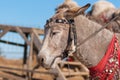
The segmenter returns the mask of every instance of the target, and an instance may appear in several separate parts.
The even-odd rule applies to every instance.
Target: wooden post
[[[26,69],[27,69],[27,54],[28,46],[26,42],[24,44],[24,50],[23,63],[23,68]],[[23,72],[23,75],[27,75],[27,73]],[[25,35],[28,39],[28,34],[26,34]]]
[[[39,35],[38,35],[36,30],[35,29],[31,30],[33,31],[34,38],[33,39],[33,44],[34,42],[36,49],[37,47],[38,52],[41,48],[42,44],[42,40],[40,40]]]
[[[32,61],[33,51],[33,33],[31,33],[30,48],[28,59],[28,69],[31,70],[32,69],[32,65],[33,59]],[[31,74],[33,73],[29,72],[28,75],[28,79],[31,80],[32,80],[32,75]]]

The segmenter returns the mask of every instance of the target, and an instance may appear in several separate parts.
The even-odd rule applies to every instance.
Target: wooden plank
[[[28,72],[32,72],[36,73],[41,74],[54,75],[54,73],[50,71],[40,71],[36,70],[38,71],[26,69],[16,68],[3,66],[0,66],[0,71],[10,71],[8,72],[17,71],[21,71]]]
[[[20,34],[27,44],[28,45],[30,45],[30,42],[22,31],[19,27],[15,27],[16,31]]]
[[[66,64],[77,65],[84,65],[79,62],[70,62],[66,61],[62,61],[58,63]]]
[[[33,28],[33,33],[34,37],[33,38],[33,42],[38,51],[39,51],[42,45],[42,39],[41,41],[36,30],[34,29]]]
[[[70,72],[72,73],[67,72],[63,72],[63,74],[66,76],[70,76],[68,75],[73,76],[79,76],[80,75],[81,76],[85,76],[90,74],[86,72]]]
[[[9,80],[26,80],[24,78],[20,77],[10,74],[0,71],[0,77],[7,78]]]
[[[10,31],[15,32],[16,32],[16,31],[15,27],[19,27],[22,31],[24,33],[31,33],[33,28],[24,27],[18,26],[6,25],[4,25],[0,24],[0,30],[4,30],[7,26],[7,28],[11,28]],[[44,30],[36,28],[34,28],[37,32],[39,35],[43,35],[44,34]]]
[[[86,68],[88,67],[85,67],[82,63],[78,62],[73,62],[61,61],[60,63],[64,64],[77,65],[81,66],[85,71],[86,72],[90,73],[88,72],[90,71]]]
[[[4,31],[0,33],[0,38],[6,34],[11,28],[9,26],[7,29],[7,27],[3,30]]]
[[[24,44],[16,43],[8,41],[2,40],[0,40],[0,42],[7,44],[13,45],[17,46],[24,47]]]

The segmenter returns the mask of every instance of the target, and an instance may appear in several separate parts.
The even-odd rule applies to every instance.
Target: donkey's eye
[[[58,30],[52,32],[52,36],[57,35],[59,32],[60,34],[60,31],[56,31]]]
[[[52,35],[56,35],[57,33],[58,32],[53,32]]]
[[[52,35],[56,35],[57,34],[61,32],[53,32]]]
[[[52,32],[51,34],[51,38],[52,37],[58,34],[60,32]]]
[[[51,33],[52,36],[56,35],[62,31],[58,30],[53,30]]]

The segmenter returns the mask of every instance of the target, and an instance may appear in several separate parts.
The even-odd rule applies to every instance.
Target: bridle
[[[51,17],[50,19],[46,21],[46,24],[48,28],[52,27],[48,24],[51,22],[56,23],[68,24],[69,26],[69,31],[68,36],[67,45],[63,53],[58,56],[57,56],[54,58],[52,64],[51,62],[51,67],[53,63],[54,63],[55,59],[59,57],[63,60],[64,58],[68,57],[68,56],[71,52],[74,53],[77,51],[77,47],[76,49],[77,45],[76,47],[77,43],[77,40],[76,27],[74,24],[74,19],[67,20],[63,19],[54,19],[54,21]],[[71,46],[72,48],[72,40],[75,47],[75,50],[72,50]]]

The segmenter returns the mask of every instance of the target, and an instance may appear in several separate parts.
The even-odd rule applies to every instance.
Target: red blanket
[[[109,45],[104,57],[102,59],[98,64],[97,66],[89,68],[91,77],[93,78],[91,79],[102,80],[114,80],[114,75],[118,75],[119,70],[120,68],[120,64],[119,66],[120,62],[120,49],[118,43],[118,41],[115,35],[114,35],[110,44]]]

